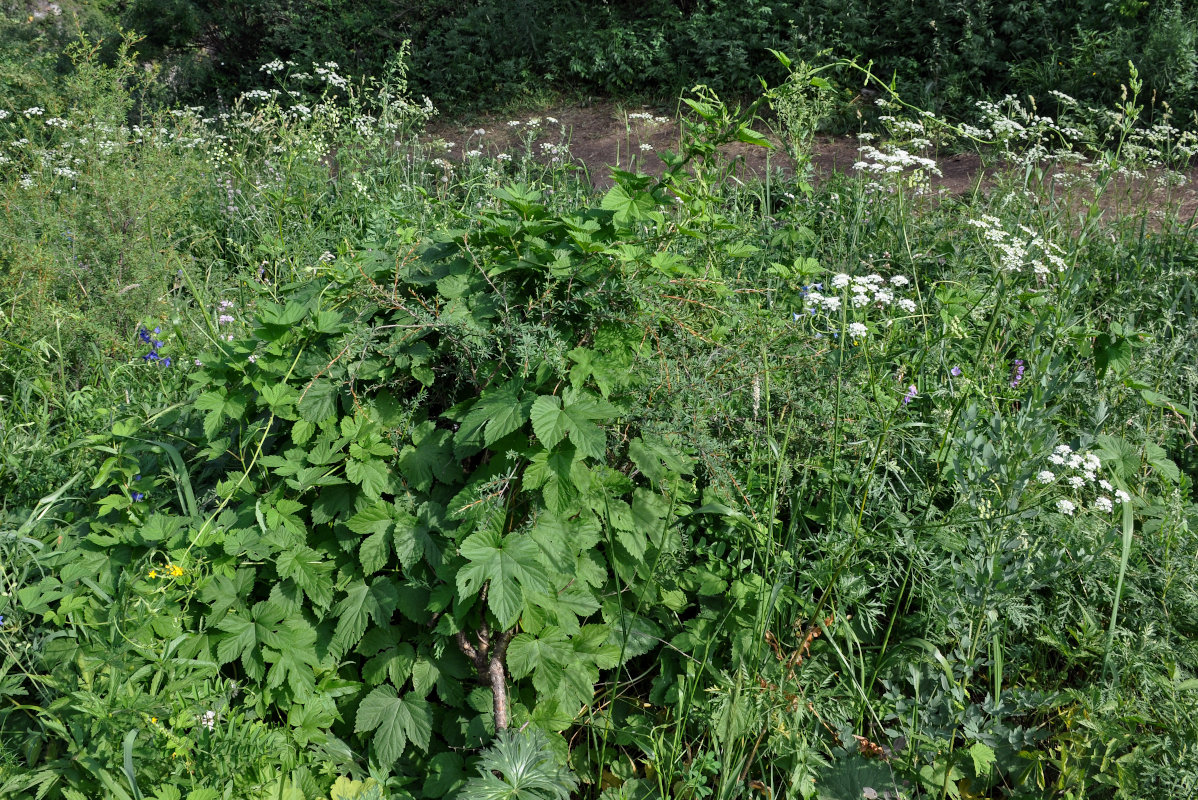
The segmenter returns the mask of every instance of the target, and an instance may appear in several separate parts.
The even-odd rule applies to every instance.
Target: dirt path
[[[603,190],[612,184],[608,166],[660,174],[664,166],[656,154],[661,150],[677,150],[681,133],[679,124],[673,115],[658,109],[625,107],[609,101],[547,109],[540,114],[509,118],[489,115],[462,122],[434,118],[423,138],[451,143],[449,155],[460,159],[473,149],[492,156],[523,151],[527,145],[546,158],[564,154],[552,148],[566,144],[569,158],[583,166],[593,185]],[[1104,205],[1121,214],[1138,212],[1147,206],[1160,216],[1171,210],[1182,219],[1192,220],[1198,210],[1198,165],[1191,165],[1183,185],[1166,191],[1152,174],[1121,179],[1108,193]],[[942,175],[932,179],[932,189],[959,196],[974,190],[980,179],[985,186],[989,179],[977,154],[949,154],[936,159]],[[722,149],[733,163],[733,175],[743,180],[764,176],[767,169],[778,168],[789,174],[793,166],[780,148],[773,150],[735,142]],[[848,172],[858,159],[858,142],[850,136],[819,136],[815,144],[813,161],[816,181],[833,172]],[[1054,191],[1061,191],[1069,185],[1069,170],[1059,169],[1050,178]]]

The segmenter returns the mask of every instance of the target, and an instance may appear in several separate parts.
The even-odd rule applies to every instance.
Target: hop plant
[[[531,728],[523,731],[502,730],[490,747],[483,751],[479,765],[480,776],[469,781],[460,795],[461,800],[568,800],[570,794],[577,786],[577,781],[559,761],[550,748],[546,735],[538,729]]]

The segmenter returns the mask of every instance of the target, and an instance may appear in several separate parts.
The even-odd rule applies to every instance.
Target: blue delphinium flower
[[[142,501],[145,497],[143,493],[136,491],[131,491],[131,497],[134,502],[138,502]]]
[[[156,326],[151,333],[146,327],[140,327],[138,333],[139,339],[144,343],[150,345],[150,351],[142,355],[143,361],[150,362],[158,362],[162,365],[168,367],[171,365],[171,358],[160,356],[159,351],[164,345],[164,341],[154,338],[154,335],[159,334],[162,328]]]

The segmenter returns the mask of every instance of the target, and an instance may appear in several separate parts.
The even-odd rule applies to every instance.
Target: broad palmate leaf
[[[512,534],[504,537],[494,532],[481,532],[472,535],[463,542],[460,551],[469,563],[458,572],[457,584],[460,595],[465,596],[476,594],[485,582],[490,581],[488,604],[503,628],[509,628],[518,620],[524,605],[524,589],[542,590],[548,585],[547,576],[538,559],[538,547],[531,537],[523,534]]]
[[[390,766],[400,757],[409,741],[421,750],[427,752],[432,731],[432,715],[428,701],[409,695],[403,698],[398,697],[396,689],[388,684],[376,688],[362,701],[358,709],[354,732],[361,733],[375,731],[372,744],[381,766]]]

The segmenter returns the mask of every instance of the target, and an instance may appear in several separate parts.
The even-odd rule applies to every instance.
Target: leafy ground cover
[[[633,118],[631,124],[680,126],[676,145],[651,140],[657,171],[628,163],[598,192],[557,121],[512,120],[503,152],[418,134],[434,110],[410,98],[402,59],[376,81],[350,80],[331,65],[263,64],[278,88],[244,93],[224,112],[186,106],[130,117],[149,87],[128,50],[110,67],[81,43],[70,79],[0,118],[3,314],[0,391],[0,795],[64,798],[644,798],[1189,797],[1198,778],[1195,526],[1195,233],[1177,210],[1196,137],[1161,120],[1138,126],[1144,100],[1133,67],[1120,106],[1103,111],[1061,98],[1053,120],[1012,99],[981,106],[966,125],[914,110],[875,80],[884,115],[861,137],[852,167],[814,179],[814,138],[837,93],[827,69],[779,59],[789,77],[748,108],[730,107],[703,86],[687,96],[680,121]],[[937,147],[973,150],[991,177],[970,193],[936,190]],[[740,175],[727,147],[774,147],[787,168]],[[1124,190],[1150,186],[1154,203],[1132,202]]]

